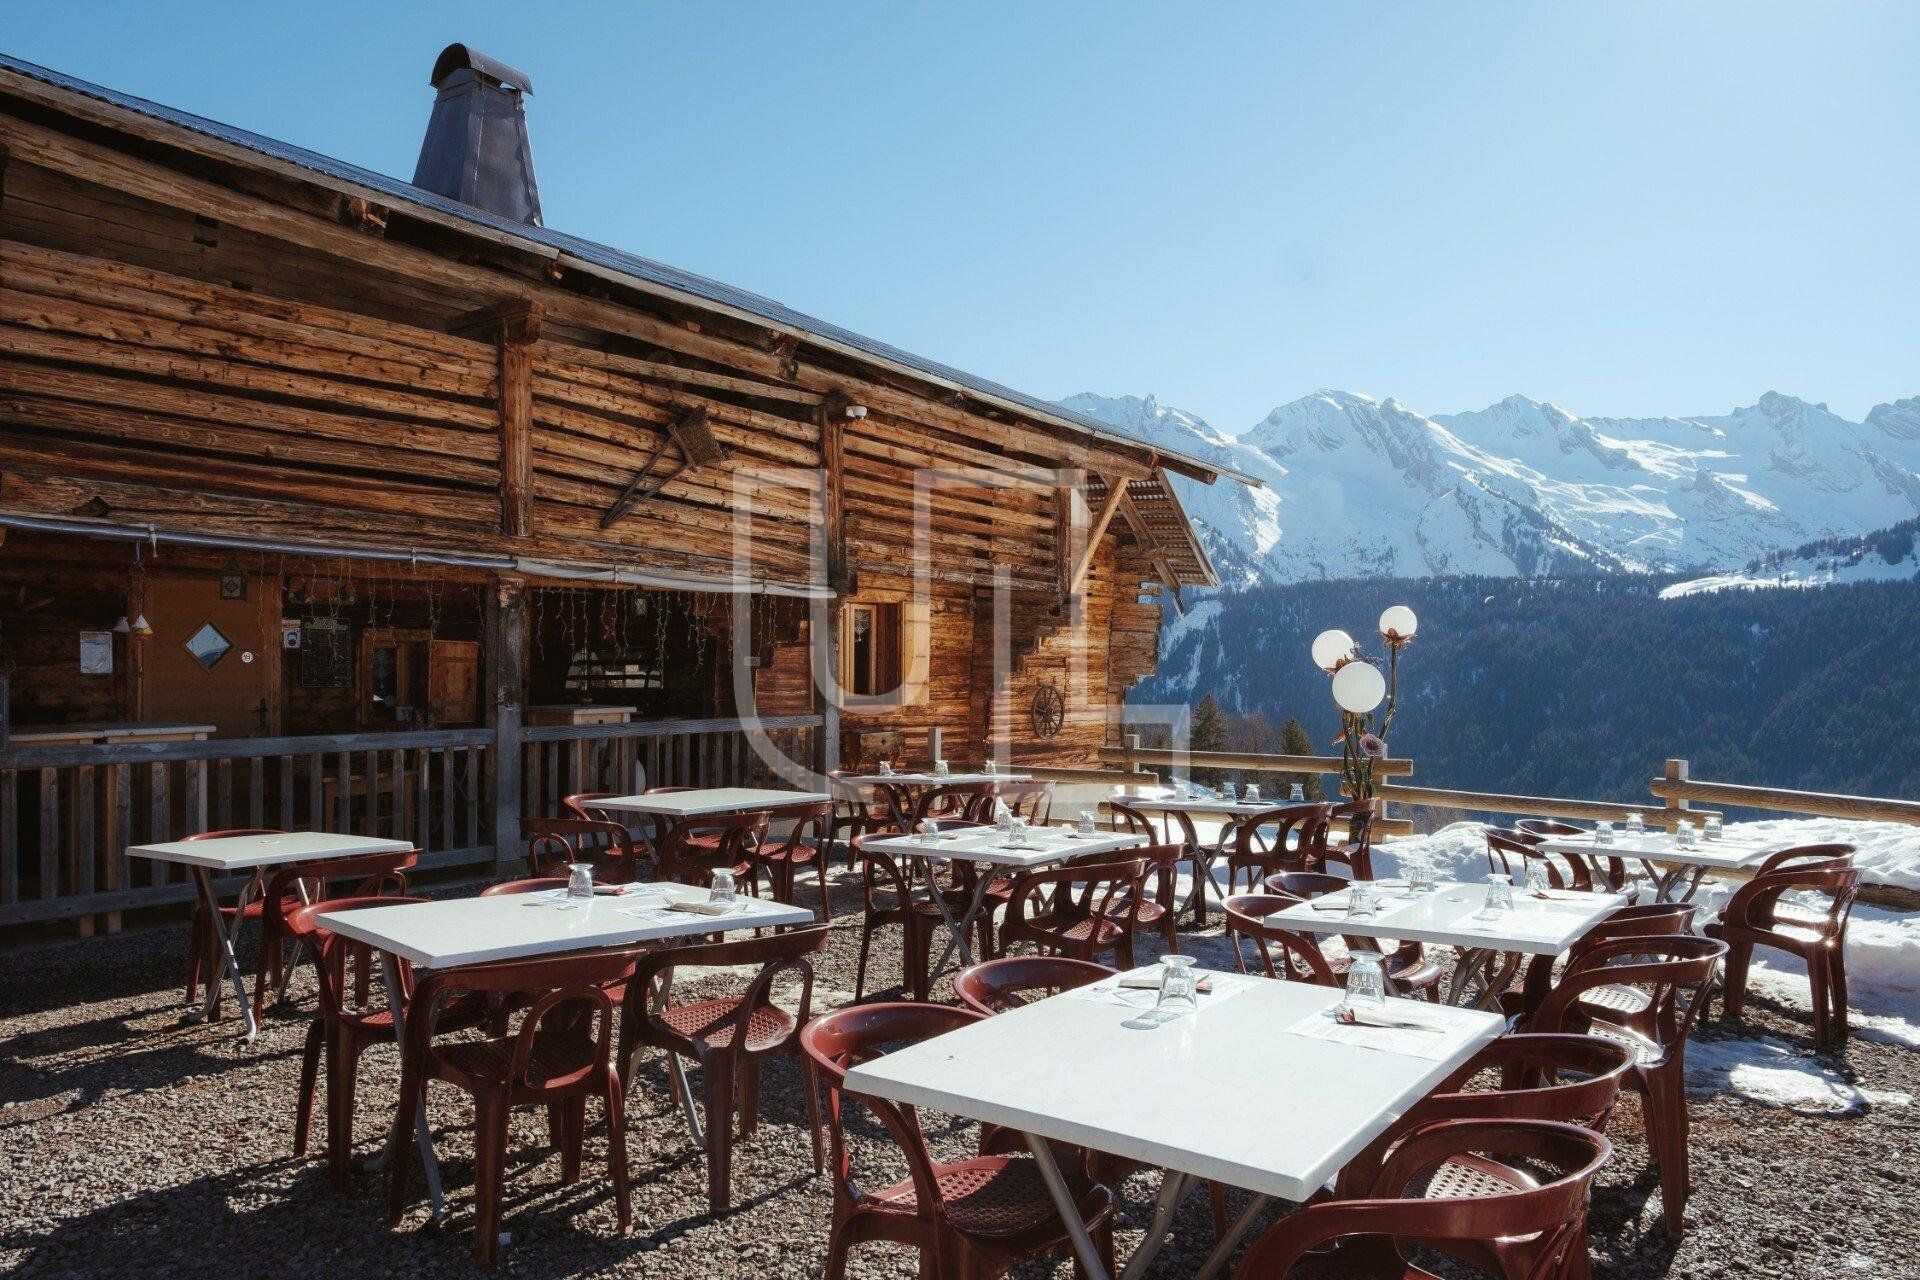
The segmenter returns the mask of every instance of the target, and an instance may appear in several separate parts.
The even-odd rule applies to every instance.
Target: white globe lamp
[[[1417,617],[1411,608],[1403,605],[1396,605],[1385,610],[1379,618],[1379,628],[1382,636],[1389,644],[1402,644],[1412,639],[1417,629]]]
[[[1342,710],[1354,715],[1364,715],[1376,709],[1386,696],[1386,680],[1377,668],[1366,662],[1350,662],[1335,673],[1331,685],[1332,696]]]
[[[1310,652],[1314,665],[1329,672],[1352,657],[1356,646],[1351,636],[1343,630],[1334,629],[1321,632],[1313,641]]]

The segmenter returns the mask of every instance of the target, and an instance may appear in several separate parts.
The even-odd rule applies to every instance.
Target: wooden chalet
[[[765,298],[542,227],[519,111],[526,77],[454,45],[434,71],[439,93],[417,186],[0,55],[0,676],[0,925],[183,902],[191,891],[121,857],[127,843],[223,827],[314,827],[404,834],[441,866],[513,856],[520,813],[552,813],[567,790],[742,779],[884,754],[976,761],[989,751],[1027,765],[1091,765],[1113,740],[1125,691],[1154,667],[1161,602],[1215,577],[1167,479],[1215,480],[1214,466],[1144,445],[1069,411],[821,322]],[[461,147],[475,95],[519,125],[523,169],[473,189],[428,173],[430,152]]]

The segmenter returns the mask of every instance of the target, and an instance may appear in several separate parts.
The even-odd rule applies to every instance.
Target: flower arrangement
[[[1381,672],[1379,660],[1364,653],[1348,633],[1336,629],[1323,632],[1311,643],[1311,658],[1330,678],[1331,693],[1341,712],[1342,790],[1354,801],[1373,801],[1379,792],[1374,763],[1388,756],[1386,734],[1390,731],[1397,705],[1397,669],[1402,652],[1417,630],[1417,618],[1409,607],[1397,604],[1384,611],[1379,620],[1379,632],[1386,649],[1385,672]],[[1376,713],[1379,717],[1378,733],[1374,732]]]

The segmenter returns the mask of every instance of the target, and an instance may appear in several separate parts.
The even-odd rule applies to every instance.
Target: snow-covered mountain
[[[1477,412],[1423,415],[1395,400],[1327,389],[1278,407],[1241,436],[1228,435],[1195,415],[1134,396],[1075,395],[1062,403],[1141,438],[1213,460],[1260,479],[1266,487],[1179,484],[1227,585],[1320,578],[1462,574],[1531,575],[1583,571],[1725,571],[1812,541],[1882,529],[1920,514],[1920,397],[1878,406],[1857,424],[1798,398],[1773,392],[1726,415],[1640,419],[1585,418],[1517,394]]]

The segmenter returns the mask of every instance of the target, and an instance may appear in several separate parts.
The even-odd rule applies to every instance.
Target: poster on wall
[[[82,675],[98,675],[111,674],[113,670],[113,633],[109,631],[82,631],[79,637],[79,649],[80,671]]]

